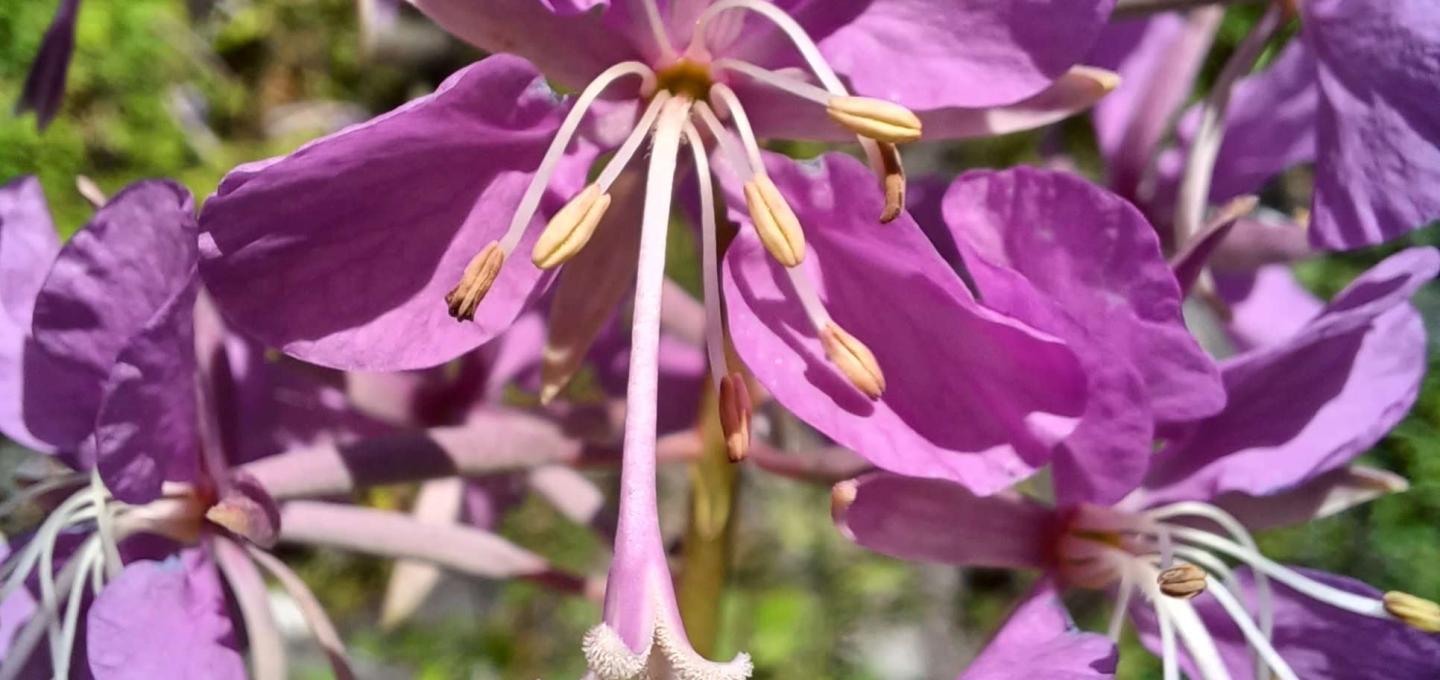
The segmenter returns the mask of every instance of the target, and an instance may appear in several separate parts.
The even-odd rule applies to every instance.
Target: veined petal
[[[1410,488],[1406,479],[1394,473],[1375,468],[1352,464],[1312,478],[1292,487],[1261,496],[1254,496],[1237,492],[1223,494],[1210,501],[1237,518],[1252,532],[1277,527],[1302,524],[1329,516],[1389,494],[1402,493]]]
[[[31,351],[26,350],[25,419],[32,433],[60,448],[74,450],[95,429],[108,379],[122,351],[143,332],[166,324],[165,317],[171,313],[189,315],[179,299],[193,289],[197,253],[192,200],[187,190],[169,181],[145,181],[128,187],[97,212],[93,220],[63,246],[34,304]]]
[[[783,267],[769,258],[742,211],[731,210],[731,218],[745,225],[725,257],[725,299],[737,351],[759,381],[786,407],[842,445],[893,472],[956,480],[984,495],[1002,489],[1046,462],[1052,447],[1072,431],[1085,402],[1084,379],[1074,354],[1056,339],[979,305],[907,215],[883,227],[874,222],[883,201],[873,176],[854,159],[833,154],[807,166],[771,156],[770,174],[804,223],[814,224],[810,256],[796,269],[811,280],[834,322],[868,346],[885,376],[886,389],[880,399],[869,400],[832,367]]]
[[[1429,189],[1440,183],[1440,113],[1433,104],[1440,96],[1440,12],[1427,0],[1395,0],[1378,4],[1351,0],[1317,0],[1300,3],[1303,29],[1300,37],[1315,56],[1319,95],[1315,191],[1310,234],[1312,242],[1321,248],[1344,249],[1381,243],[1440,218],[1440,195]]]
[[[1077,353],[1089,378],[1090,397],[1080,426],[1057,455],[1055,480],[1061,503],[1117,501],[1141,482],[1152,452],[1152,421],[1184,419],[1216,413],[1225,402],[1217,368],[1185,328],[1180,315],[1181,292],[1150,225],[1127,201],[1074,176],[1038,170],[1017,169],[1006,172],[970,172],[954,182],[944,200],[945,221],[984,304],[1061,338]]]
[[[1102,635],[1081,631],[1073,622],[1060,599],[1058,589],[1051,578],[1045,577],[1036,584],[1010,615],[993,638],[958,680],[1004,680],[1020,677],[1045,678],[1049,680],[1095,680],[1115,677],[1118,655],[1116,645]]]
[[[1402,419],[1417,397],[1426,366],[1425,331],[1420,315],[1407,303],[1410,295],[1440,272],[1440,253],[1431,248],[1414,248],[1390,257],[1354,281],[1327,306],[1324,312],[1288,341],[1234,357],[1224,363],[1222,371],[1229,398],[1226,409],[1212,418],[1188,424],[1156,458],[1145,487],[1152,502],[1207,498],[1233,491],[1260,496],[1296,485],[1344,465],[1369,448]]]
[[[1082,59],[1108,18],[1114,0],[1024,0],[1008,2],[981,0],[838,0],[813,2],[790,1],[783,4],[819,45],[824,56],[859,94],[894,101],[914,110],[953,107],[983,107],[1016,102],[1040,91]],[[774,61],[788,57],[794,49],[762,32],[737,46],[749,57]]]
[[[26,176],[0,186],[0,431],[13,440],[32,449],[48,450],[52,447],[32,435],[23,418],[24,363],[36,297],[60,248],[59,238],[54,228],[40,183],[33,177]]]
[[[164,562],[144,560],[128,565],[117,579],[107,585],[90,609],[87,617],[89,665],[97,680],[138,680],[163,677],[198,677],[241,680],[247,676],[218,571],[202,548],[191,548]]]
[[[1007,568],[1044,568],[1051,561],[1051,544],[1061,522],[1053,510],[1008,492],[979,498],[964,487],[948,481],[907,477],[885,473],[875,473],[836,485],[834,510],[837,526],[861,546],[898,558],[971,566]]]
[[[534,68],[514,57],[487,58],[449,78],[436,92],[375,119],[311,143],[287,157],[233,170],[206,205],[202,218],[202,275],[231,324],[306,361],[353,370],[392,370],[433,366],[475,347],[506,328],[548,278],[524,257],[509,258],[473,323],[458,323],[446,314],[444,299],[474,255],[503,234],[522,193],[559,124],[559,105]],[[583,142],[563,160],[551,187],[554,192],[516,251],[529,252],[546,212],[578,187],[595,151]]]

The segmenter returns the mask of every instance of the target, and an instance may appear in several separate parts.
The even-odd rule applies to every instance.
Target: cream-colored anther
[[[743,186],[747,206],[758,235],[770,254],[785,267],[795,267],[804,259],[805,253],[804,235],[797,217],[768,175],[762,173],[756,175]]]
[[[719,391],[719,404],[720,420],[725,440],[727,456],[731,462],[742,462],[748,454],[751,438],[751,421],[753,408],[747,385],[743,373],[733,372],[721,379]]]
[[[922,124],[918,116],[905,107],[884,100],[853,96],[838,96],[830,99],[827,105],[827,113],[832,120],[854,133],[881,142],[894,144],[912,142],[921,138]]]
[[[1391,591],[1384,594],[1383,603],[1386,611],[1412,627],[1428,633],[1440,633],[1440,605],[1432,601],[1399,591]]]
[[[1184,563],[1160,572],[1157,577],[1157,583],[1161,592],[1170,597],[1181,599],[1190,599],[1202,593],[1206,588],[1206,571],[1192,564]]]
[[[611,196],[607,193],[602,193],[598,185],[592,183],[554,215],[538,239],[532,251],[532,262],[541,269],[550,269],[566,262],[581,250],[590,239],[611,203]]]
[[[871,350],[848,332],[831,322],[820,332],[820,338],[829,359],[847,378],[860,391],[872,399],[879,399],[885,389],[885,378]]]
[[[839,521],[858,498],[858,482],[852,479],[839,482],[832,486],[831,499],[831,517]]]
[[[907,181],[902,161],[897,148],[894,144],[883,143],[878,145],[882,162],[884,175],[882,181],[885,201],[883,210],[880,219],[881,223],[889,223],[900,215],[905,206]]]
[[[504,263],[506,255],[498,242],[491,242],[468,263],[459,284],[447,294],[446,299],[450,315],[458,321],[473,320],[476,308],[494,283]]]

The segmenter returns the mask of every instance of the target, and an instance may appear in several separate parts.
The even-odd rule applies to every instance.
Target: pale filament
[[[703,123],[717,141],[725,162],[729,167],[731,174],[742,181],[751,175],[750,165],[740,144],[704,101],[695,102],[693,111],[697,114]]]
[[[123,566],[116,539],[112,518],[110,514],[104,511],[104,507],[110,496],[100,477],[98,469],[92,469],[91,482],[92,503],[97,513],[97,531],[101,546],[104,551],[102,563],[107,577],[112,580],[118,576]]]
[[[724,71],[730,71],[744,75],[758,82],[803,99],[809,100],[822,106],[827,106],[834,95],[829,91],[805,81],[783,75],[775,71],[758,66],[742,60],[723,58],[712,61],[712,67]]]
[[[1190,602],[1169,597],[1160,592],[1157,582],[1158,569],[1117,548],[1110,548],[1111,557],[1121,563],[1120,569],[1134,569],[1133,577],[1155,607],[1159,618],[1171,620],[1180,641],[1184,644],[1202,677],[1206,680],[1229,680],[1229,675],[1225,668],[1213,639]],[[1174,657],[1166,650],[1165,659],[1167,666],[1173,662]]]
[[[1298,680],[1297,675],[1276,651],[1266,635],[1262,633],[1235,597],[1224,585],[1217,583],[1212,579],[1207,579],[1207,589],[1222,606],[1233,621],[1241,630],[1250,647],[1256,651],[1266,664],[1282,680]]]
[[[1107,636],[1113,642],[1119,642],[1120,636],[1125,618],[1135,587],[1131,580],[1130,570],[1123,570],[1120,576],[1117,599],[1107,629]]]
[[[655,121],[664,105],[673,96],[667,91],[661,91],[656,94],[639,119],[634,128],[599,175],[596,181],[601,193],[607,193],[613,182],[618,178],[653,128]]]
[[[1156,602],[1154,606],[1160,629],[1162,653],[1162,671],[1164,680],[1180,680],[1177,658],[1178,654],[1174,625],[1167,612]]]
[[[705,342],[713,386],[719,391],[721,382],[727,373],[724,347],[718,275],[718,249],[716,229],[714,192],[708,159],[701,136],[692,123],[687,122],[683,129],[686,141],[692,149],[699,188],[702,231],[702,274],[703,298],[706,318],[705,329]]]
[[[535,213],[552,174],[563,157],[565,151],[592,103],[610,84],[625,76],[638,76],[642,78],[641,94],[650,92],[655,86],[656,76],[649,66],[637,61],[627,61],[611,66],[594,79],[580,94],[558,130],[519,203],[506,233],[500,242],[501,249],[508,255],[518,244]]]
[[[711,103],[715,108],[716,112],[723,116],[727,115],[732,119],[744,145],[751,168],[751,174],[762,174],[765,168],[759,144],[744,108],[739,99],[729,87],[720,83],[712,85],[710,93]]]
[[[669,33],[661,17],[656,0],[642,0],[648,24],[657,47],[661,53],[662,61],[667,62],[673,61],[676,55],[676,50],[670,38]]]
[[[739,9],[752,11],[771,21],[786,35],[799,51],[802,57],[828,91],[836,95],[845,96],[849,94],[838,76],[825,60],[818,47],[799,24],[785,12],[768,1],[760,0],[720,0],[706,9],[697,19],[691,48],[703,54],[706,48],[707,23],[721,12]]]

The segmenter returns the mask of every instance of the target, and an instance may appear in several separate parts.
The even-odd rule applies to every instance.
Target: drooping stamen
[[[868,347],[832,321],[821,331],[820,338],[829,359],[849,380],[856,388],[873,400],[881,397],[885,389],[885,378],[873,354]]]
[[[880,222],[889,223],[898,217],[905,207],[907,182],[902,160],[897,147],[893,144],[884,143],[876,146],[878,153],[878,161],[872,161],[872,165],[878,163],[879,167],[878,173],[882,175],[882,184],[885,200]]]
[[[476,309],[496,280],[506,258],[506,252],[500,243],[492,241],[478,254],[468,264],[459,283],[445,297],[450,315],[458,321],[473,320]]]
[[[588,242],[611,203],[611,195],[603,193],[598,184],[590,184],[554,215],[532,249],[532,261],[539,269],[551,269],[567,261],[579,252]]]
[[[734,372],[722,378],[719,391],[720,419],[725,440],[727,456],[731,462],[742,462],[748,454],[751,436],[751,423],[753,408],[744,373]]]
[[[914,113],[902,106],[883,100],[865,97],[852,96],[838,97],[831,98],[827,104],[827,113],[833,121],[858,135],[884,143],[896,144],[917,141],[921,137],[922,123]]]
[[[1429,633],[1440,633],[1440,605],[1432,601],[1399,591],[1391,591],[1384,594],[1383,603],[1387,612],[1407,624],[1422,631]]]
[[[667,91],[660,91],[655,94],[630,133],[600,173],[595,182],[603,192],[608,192],[651,131],[660,112],[673,95]]]
[[[656,76],[649,66],[637,61],[627,61],[611,66],[594,79],[580,94],[558,130],[519,203],[506,233],[499,243],[506,256],[512,252],[521,239],[535,212],[552,175],[591,104],[609,85],[626,76],[638,76],[642,79],[641,90],[642,96],[654,88]]]
[[[765,173],[758,173],[743,186],[747,207],[757,234],[771,256],[783,265],[790,268],[796,267],[803,261],[805,254],[804,234],[797,217],[771,179]]]
[[[656,0],[642,0],[647,22],[657,47],[661,53],[661,60],[667,62],[673,60],[676,55],[676,51],[667,29],[661,17]]]
[[[703,141],[694,126],[687,122],[683,129],[687,142],[691,148],[699,186],[702,247],[702,290],[705,313],[705,346],[713,387],[719,392],[727,373],[724,344],[723,319],[720,306],[719,267],[718,243],[713,182]]]
[[[745,149],[752,173],[761,174],[765,172],[765,167],[757,138],[749,121],[748,115],[739,99],[731,89],[722,83],[717,83],[711,87],[710,102],[718,115],[731,117],[739,133]]]
[[[1256,651],[1269,669],[1273,670],[1281,680],[1299,680],[1294,672],[1274,648],[1266,635],[1262,633],[1236,598],[1225,586],[1215,583],[1208,589],[1214,598],[1220,603],[1232,620],[1240,629],[1249,646]]]
[[[1161,592],[1168,597],[1183,599],[1192,599],[1206,589],[1206,572],[1195,565],[1186,563],[1165,569],[1158,574],[1157,584]]]

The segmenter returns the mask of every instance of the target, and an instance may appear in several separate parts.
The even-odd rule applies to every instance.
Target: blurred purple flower
[[[1068,586],[1107,588],[1119,583],[1110,634],[1115,640],[1128,610],[1171,669],[1180,659],[1174,640],[1184,643],[1187,670],[1198,677],[1246,677],[1256,668],[1246,648],[1254,651],[1281,677],[1361,677],[1370,655],[1337,653],[1325,646],[1348,635],[1385,640],[1386,667],[1413,678],[1440,671],[1440,640],[1399,623],[1430,631],[1440,624],[1406,607],[1407,594],[1378,592],[1351,580],[1281,566],[1260,554],[1248,531],[1325,516],[1406,486],[1402,478],[1350,464],[1394,426],[1414,402],[1425,370],[1425,333],[1418,314],[1406,301],[1420,286],[1440,272],[1440,252],[1423,247],[1396,254],[1353,282],[1316,317],[1285,341],[1228,359],[1221,366],[1229,402],[1219,414],[1165,429],[1169,442],[1154,458],[1141,484],[1117,504],[1099,501],[1085,479],[1058,465],[1053,474],[1061,506],[1050,508],[1017,495],[978,496],[955,484],[878,473],[836,486],[837,522],[857,542],[883,553],[913,559],[982,566],[1044,569]],[[1177,560],[1194,564],[1211,575],[1200,582],[1206,593],[1194,602],[1162,593],[1158,577]],[[1137,589],[1153,608],[1129,606]],[[1249,568],[1231,572],[1227,559]],[[1257,626],[1242,601],[1259,614]]]
[[[38,126],[42,130],[48,126],[58,112],[63,98],[68,71],[74,47],[75,27],[81,0],[60,0],[54,17],[41,42],[40,48],[34,59],[15,109],[17,115],[31,110],[36,113]]]

